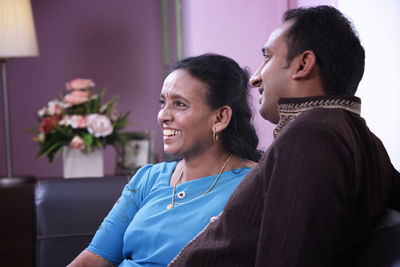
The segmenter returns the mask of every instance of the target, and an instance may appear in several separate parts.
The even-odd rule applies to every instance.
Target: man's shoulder
[[[341,109],[333,109],[318,108],[306,111],[300,114],[292,121],[284,127],[275,140],[275,144],[285,145],[290,145],[302,143],[304,146],[313,145],[318,141],[333,142],[342,144],[351,142],[351,140],[355,140],[360,131],[364,132],[369,135],[369,131],[365,124],[365,122],[360,116]]]
[[[342,109],[335,109],[317,108],[310,110],[306,111],[300,114],[288,125],[286,130],[290,132],[299,130],[322,131],[331,131],[340,134],[348,133],[350,129],[357,127],[365,127],[365,122],[361,117],[350,112]]]
[[[337,108],[316,108],[301,113],[294,121],[294,124],[305,125],[309,124],[310,125],[319,125],[327,127],[333,127],[337,125],[346,124],[352,124],[356,120],[363,120],[360,116],[346,110]]]

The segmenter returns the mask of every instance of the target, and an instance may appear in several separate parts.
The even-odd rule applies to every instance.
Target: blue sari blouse
[[[218,175],[213,175],[189,181],[176,186],[175,202],[179,204],[169,210],[165,207],[172,202],[173,186],[169,186],[170,178],[178,162],[173,162],[165,162],[153,165],[150,164],[140,168],[124,189],[120,198],[103,221],[87,249],[109,261],[124,266],[166,266],[180,251],[187,243],[191,240],[209,223],[211,218],[218,215],[223,209],[228,199],[237,186],[251,169],[246,167],[223,172],[215,186],[207,195],[200,196],[209,189]]]

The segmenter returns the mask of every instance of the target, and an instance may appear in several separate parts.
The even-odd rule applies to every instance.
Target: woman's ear
[[[311,75],[316,66],[316,57],[313,51],[311,50],[307,50],[305,51],[299,55],[293,60],[294,66],[293,65],[294,71],[292,78],[295,80],[305,78]]]
[[[215,111],[215,115],[213,125],[213,129],[211,129],[217,133],[218,133],[222,131],[229,125],[232,115],[232,109],[228,106],[222,106]]]

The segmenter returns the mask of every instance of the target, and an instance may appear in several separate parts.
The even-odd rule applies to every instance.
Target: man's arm
[[[256,266],[263,266],[267,264],[271,266],[325,266],[326,262],[334,262],[335,246],[340,242],[341,228],[345,220],[345,208],[348,204],[347,196],[353,182],[349,176],[353,163],[350,151],[343,145],[343,141],[330,130],[318,125],[311,127],[297,127],[289,131],[276,142],[274,149],[274,162],[269,162],[267,168],[269,179],[265,179],[263,199],[264,203],[256,257]]]

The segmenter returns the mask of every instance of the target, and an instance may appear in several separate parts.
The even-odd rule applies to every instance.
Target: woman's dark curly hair
[[[172,68],[172,71],[180,69],[184,69],[195,78],[207,85],[208,89],[207,98],[207,102],[213,109],[217,109],[223,106],[229,106],[232,110],[232,116],[229,125],[220,134],[223,145],[230,152],[242,158],[254,161],[258,161],[262,155],[257,148],[259,140],[254,127],[251,122],[252,117],[252,113],[249,101],[249,75],[247,70],[242,68],[232,59],[221,55],[213,54],[204,54],[199,56],[187,58],[177,62]]]

